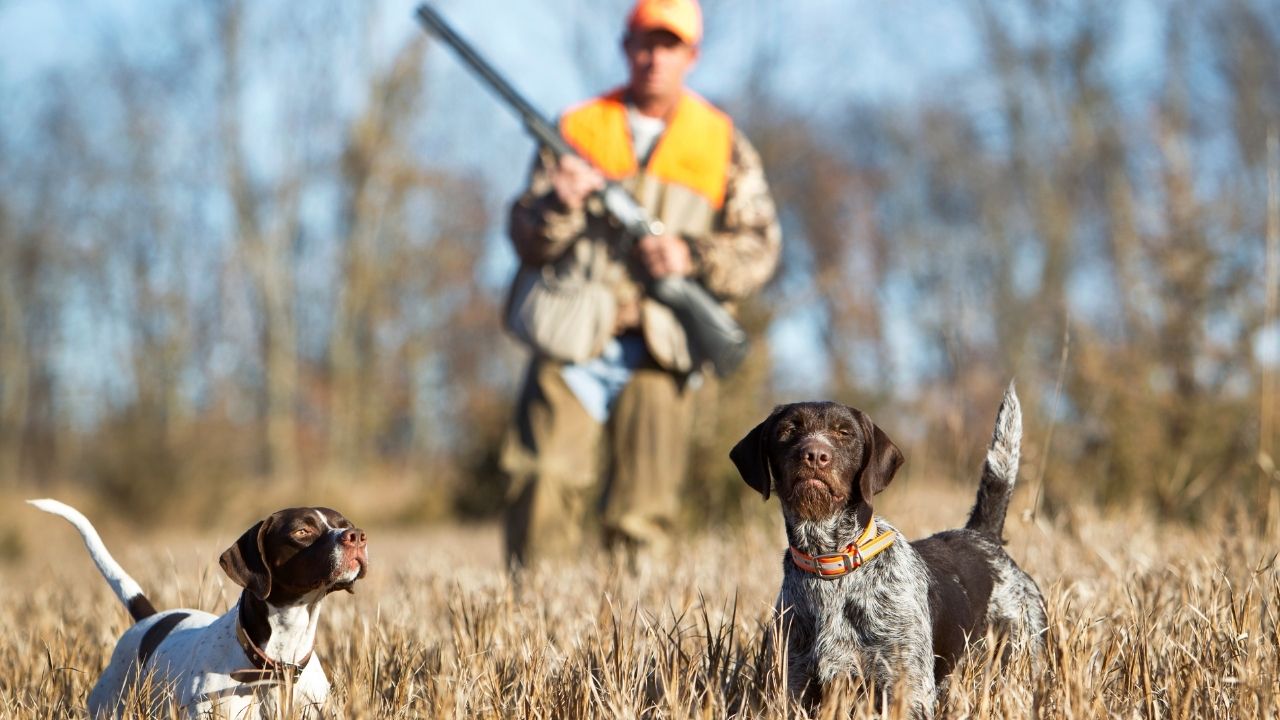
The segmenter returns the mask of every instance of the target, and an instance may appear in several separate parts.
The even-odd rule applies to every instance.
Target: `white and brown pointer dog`
[[[730,456],[745,481],[767,499],[772,486],[780,500],[790,547],[783,557],[784,577],[777,604],[788,666],[786,680],[791,694],[815,705],[834,682],[861,681],[883,699],[895,693],[914,716],[932,717],[940,686],[971,642],[993,634],[1009,648],[1025,648],[1039,655],[1047,623],[1043,599],[1035,582],[1003,551],[1001,535],[1018,468],[1021,425],[1019,402],[1011,383],[999,409],[976,500],[966,526],[908,543],[892,525],[874,515],[872,499],[890,483],[904,458],[894,442],[861,411],[831,402],[801,403],[778,407],[732,449]]]
[[[120,636],[109,663],[89,695],[88,708],[91,718],[117,717],[140,680],[150,678],[151,696],[140,698],[147,712],[165,713],[171,702],[192,717],[216,716],[245,720],[249,718],[320,714],[330,685],[313,649],[321,602],[330,591],[350,589],[367,573],[366,534],[334,510],[323,508],[291,508],[278,511],[247,530],[220,558],[221,568],[244,589],[238,602],[222,617],[191,609],[156,611],[137,584],[111,556],[91,523],[75,509],[52,499],[28,501],[39,509],[65,518],[79,531],[95,564],[137,623]]]

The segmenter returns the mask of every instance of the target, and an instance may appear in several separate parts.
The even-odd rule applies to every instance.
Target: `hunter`
[[[671,275],[693,278],[726,307],[761,289],[778,264],[781,234],[759,155],[727,115],[684,85],[699,56],[703,20],[696,0],[639,0],[628,16],[621,45],[630,75],[625,85],[569,109],[560,118],[561,134],[582,157],[557,157],[542,147],[535,157],[527,188],[510,208],[509,233],[524,272],[583,275],[600,288],[586,323],[578,310],[549,318],[560,336],[577,333],[575,348],[534,348],[501,460],[510,481],[504,529],[508,559],[514,566],[581,553],[587,526],[597,511],[606,547],[629,552],[663,549],[668,543],[688,462],[694,392],[698,371],[685,331],[670,309],[646,294],[646,282]],[[620,182],[665,227],[665,233],[631,241],[603,211],[598,194],[607,179]]]

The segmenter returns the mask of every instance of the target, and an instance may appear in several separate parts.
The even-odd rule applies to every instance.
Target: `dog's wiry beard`
[[[792,480],[786,503],[797,518],[814,521],[829,518],[841,510],[844,506],[845,496],[836,492],[826,481],[812,478],[797,478]]]

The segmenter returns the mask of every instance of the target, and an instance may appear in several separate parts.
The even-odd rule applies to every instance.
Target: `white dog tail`
[[[151,603],[145,596],[140,586],[115,560],[105,546],[96,530],[87,518],[77,510],[61,502],[51,499],[27,500],[30,504],[43,511],[63,517],[78,530],[91,557],[101,573],[136,622],[157,612]]]
[[[1005,393],[997,415],[991,443],[985,461],[977,497],[966,527],[988,535],[1001,541],[1007,510],[1018,473],[1022,427],[1020,404],[1012,380]]]

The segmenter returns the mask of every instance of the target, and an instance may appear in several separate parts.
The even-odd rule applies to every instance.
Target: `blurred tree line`
[[[821,395],[859,405],[892,429],[911,457],[910,473],[972,479],[1003,384],[1016,375],[1027,415],[1024,473],[1048,512],[1080,499],[1151,502],[1166,512],[1192,517],[1211,504],[1237,497],[1280,518],[1276,476],[1277,244],[1280,240],[1276,137],[1280,124],[1280,15],[1265,1],[970,0],[962,7],[981,53],[977,68],[901,100],[839,100],[839,68],[815,68],[812,103],[796,102],[773,69],[787,45],[763,37],[720,37],[755,48],[739,93],[718,98],[760,148],[785,221],[785,266],[767,292],[743,310],[759,342],[742,372],[702,389],[690,505],[703,516],[734,517],[744,497],[725,453],[775,402]],[[26,105],[38,122],[0,125],[0,483],[78,482],[144,515],[179,496],[207,498],[256,482],[320,488],[343,478],[408,477],[433,498],[432,515],[479,516],[498,510],[502,485],[493,462],[517,381],[520,351],[499,332],[500,283],[484,280],[504,228],[503,202],[485,180],[434,159],[420,132],[430,122],[470,123],[427,80],[429,40],[418,34],[390,51],[377,45],[384,16],[373,5],[224,2],[173,9],[165,50],[141,57],[109,44],[85,71],[51,73]],[[589,39],[602,14],[620,18],[627,2],[566,13]],[[705,0],[708,27],[730,26],[744,3]],[[1122,53],[1136,42],[1149,50],[1140,78],[1124,72]],[[1160,16],[1148,38],[1123,21],[1142,7]],[[786,357],[815,358],[821,377],[797,378]]]

